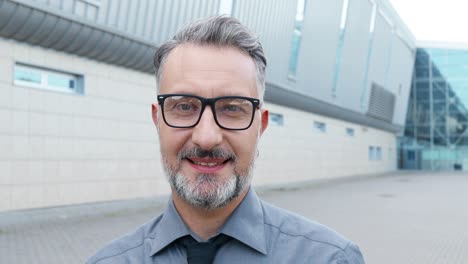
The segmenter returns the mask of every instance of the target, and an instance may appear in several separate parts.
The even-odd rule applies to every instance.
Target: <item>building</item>
[[[386,0],[257,0],[154,1],[108,0],[0,0],[0,169],[0,211],[163,195],[170,192],[160,165],[157,135],[151,120],[150,104],[156,100],[155,79],[152,70],[152,56],[155,46],[172,36],[182,25],[197,18],[217,14],[227,14],[237,18],[257,32],[263,44],[268,58],[266,104],[271,112],[271,123],[261,142],[259,159],[254,180],[254,185],[272,185],[392,171],[396,169],[397,134],[403,131],[416,47],[414,39]]]
[[[413,78],[404,137],[399,140],[400,152],[400,168],[405,169],[440,170],[468,170],[468,111],[466,106],[468,102],[468,77],[467,73],[468,57],[468,47],[460,45],[439,43],[421,43],[417,49],[415,67]]]

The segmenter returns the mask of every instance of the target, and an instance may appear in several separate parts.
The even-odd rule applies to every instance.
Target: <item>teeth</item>
[[[199,165],[212,167],[215,166],[222,164],[223,163],[211,163],[199,162],[193,161],[193,163]]]

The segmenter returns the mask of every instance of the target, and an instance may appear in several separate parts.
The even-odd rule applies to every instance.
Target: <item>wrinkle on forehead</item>
[[[171,64],[171,69],[179,69],[175,73],[179,79],[185,79],[189,80],[194,79],[217,80],[229,80],[236,81],[235,77],[240,75],[249,76],[250,81],[256,82],[256,71],[253,59],[246,54],[235,48],[228,47],[203,46],[192,44],[184,44],[177,47],[169,54],[170,60],[166,60],[167,64]],[[210,60],[210,55],[216,56],[217,59]],[[235,54],[238,56],[231,56]],[[167,67],[170,65],[164,65]],[[164,71],[163,78],[164,80]]]

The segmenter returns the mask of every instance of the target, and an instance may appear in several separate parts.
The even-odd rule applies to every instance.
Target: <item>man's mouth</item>
[[[221,159],[213,158],[203,158],[187,157],[186,160],[190,162],[191,167],[198,171],[202,173],[215,173],[219,171],[224,168],[227,163],[232,159],[228,158],[230,159],[219,158]]]
[[[206,160],[208,159],[191,158],[187,158],[188,161],[192,163],[197,165],[204,166],[212,167],[222,165],[228,162],[231,159],[212,159]]]

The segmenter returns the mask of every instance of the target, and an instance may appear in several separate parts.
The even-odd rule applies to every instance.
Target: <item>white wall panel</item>
[[[267,81],[287,87],[291,87],[287,78],[288,70],[294,26],[296,10],[296,1],[280,0],[262,0],[258,1],[242,0],[237,0],[234,9],[234,16],[251,28],[258,34],[266,55],[268,63],[266,75],[267,75]]]
[[[396,96],[395,110],[393,118],[393,123],[400,125],[404,125],[405,123],[411,84],[412,73],[414,64],[414,55],[407,45],[402,40],[398,35],[395,35],[393,39],[391,64],[388,72],[387,85],[388,89],[393,92]]]
[[[307,3],[304,21],[302,40],[300,48],[300,55],[298,60],[297,75],[297,84],[296,89],[312,96],[318,99],[328,102],[332,101],[331,95],[337,43],[339,35],[339,27],[343,0],[316,1],[312,0]]]
[[[347,23],[340,69],[337,87],[337,97],[334,104],[359,112],[361,111],[360,102],[360,95],[357,91],[361,90],[363,81],[365,77],[365,68],[367,53],[369,48],[370,23],[372,11],[372,6],[369,1],[350,1],[349,11],[347,19]]]
[[[396,149],[396,138],[394,134],[310,113],[295,110],[272,104],[267,104],[266,107],[275,113],[283,114],[284,120],[284,126],[269,126],[261,138],[259,145],[259,158],[253,181],[255,185],[280,185],[294,182],[329,179],[369,173],[381,173],[395,170],[394,157],[388,157],[389,149]],[[382,147],[382,160],[369,160],[368,146]],[[317,132],[313,126],[314,121],[326,123],[326,132]],[[354,129],[354,136],[346,135],[346,128]]]
[[[392,26],[384,18],[380,12],[377,12],[373,40],[372,51],[369,66],[368,75],[368,79],[364,96],[364,111],[367,111],[368,104],[371,88],[373,82],[381,86],[384,86],[386,81],[387,71],[389,65],[390,59],[391,46],[392,36]]]

